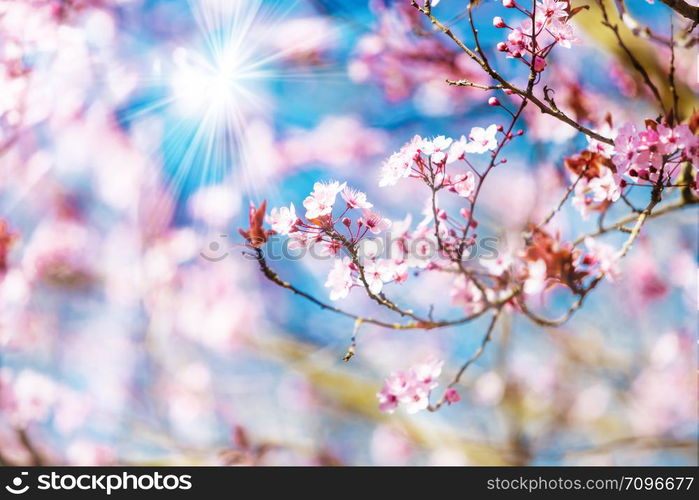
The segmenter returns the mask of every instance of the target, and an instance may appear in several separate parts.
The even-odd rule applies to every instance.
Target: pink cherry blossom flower
[[[400,283],[405,282],[408,278],[408,267],[407,262],[400,260],[385,259],[382,261],[384,281],[389,282]]]
[[[462,135],[458,141],[454,141],[452,144],[448,154],[446,163],[449,164],[464,158],[467,148],[467,142],[466,137]]]
[[[383,164],[379,181],[379,187],[391,186],[396,184],[399,179],[409,177],[411,173],[411,169],[417,157],[419,156],[425,142],[420,136],[416,135],[397,152],[391,155],[387,161]]]
[[[307,219],[315,219],[330,214],[336,199],[337,194],[345,188],[346,183],[341,184],[337,181],[327,183],[323,182],[316,182],[312,193],[304,200],[303,204],[307,211],[306,216]]]
[[[431,161],[435,164],[442,163],[446,159],[446,155],[453,140],[442,135],[435,138],[431,141],[427,140],[423,141],[422,150],[423,153],[430,156]]]
[[[282,235],[288,235],[295,226],[298,219],[293,203],[291,203],[289,207],[273,208],[266,220],[273,230]]]
[[[444,362],[436,359],[437,358],[429,358],[429,359],[419,364],[413,366],[410,370],[411,379],[422,389],[427,392],[438,386],[438,378],[441,373]]]
[[[388,413],[393,413],[398,406],[399,402],[398,396],[392,392],[385,388],[376,394],[379,401],[379,408],[381,412]]]
[[[329,273],[327,280],[325,283],[325,287],[331,288],[330,295],[330,299],[334,301],[347,297],[353,284],[351,261],[348,257],[344,257],[335,261],[333,267]]]
[[[463,275],[459,275],[454,281],[450,293],[453,304],[459,306],[463,307],[466,314],[472,314],[481,310],[484,305],[484,297],[482,292],[472,280]]]
[[[391,227],[391,221],[374,212],[366,210],[361,218],[359,219],[363,225],[364,225],[374,234],[378,234],[383,231]]]
[[[476,182],[475,175],[470,171],[465,174],[460,174],[454,177],[453,182],[453,188],[458,195],[462,197],[467,198],[471,196],[474,192],[476,187]]]
[[[438,378],[442,371],[443,361],[432,357],[412,367],[406,372],[400,371],[392,373],[385,381],[383,388],[377,395],[380,410],[391,414],[401,404],[408,413],[414,413],[428,408],[430,391],[438,386]],[[449,403],[459,401],[458,394],[448,393]]]
[[[692,133],[688,126],[684,124],[671,128],[660,124],[658,127],[658,137],[659,145],[663,154],[671,154],[680,149],[686,149],[692,145],[697,140],[697,136]]]
[[[585,244],[588,250],[585,260],[590,262],[590,265],[597,267],[600,273],[606,276],[610,281],[614,281],[619,277],[620,271],[618,265],[619,255],[617,251],[610,245],[596,241],[594,238],[588,237],[585,240]]]
[[[389,264],[388,266],[384,260],[369,260],[364,266],[364,277],[367,283],[370,292],[376,295],[380,293],[383,287],[384,283],[390,282],[393,278],[393,270]]]
[[[587,136],[586,137],[588,144],[588,150],[595,152],[602,155],[607,158],[611,158],[614,153],[614,146],[606,143],[601,142]],[[610,137],[613,141],[617,135],[617,131],[613,129],[606,121],[601,127],[594,129],[594,131],[605,137]]]
[[[548,28],[548,31],[553,37],[560,47],[571,48],[573,43],[577,41],[574,29],[571,24],[558,21],[553,21]]]
[[[542,13],[546,18],[555,19],[564,18],[568,15],[566,11],[567,3],[562,1],[556,0],[542,0],[541,2],[537,2],[537,14]]]
[[[429,398],[428,400],[429,393],[423,390],[419,387],[414,386],[410,392],[405,396],[402,401],[408,414],[413,414],[425,409],[429,406]]]
[[[413,162],[413,158],[408,158],[403,151],[399,151],[391,155],[384,163],[382,167],[379,182],[379,187],[391,186],[395,185],[399,179],[409,177],[411,170],[411,166]]]
[[[360,191],[353,189],[349,187],[345,187],[342,192],[341,195],[346,202],[349,207],[353,209],[366,209],[371,208],[374,204],[367,202],[366,194]]]
[[[604,167],[599,177],[595,177],[589,181],[588,185],[593,195],[593,200],[597,202],[605,201],[607,200],[613,202],[617,201],[620,197],[621,191],[619,184],[621,180],[620,176],[613,173],[611,169]]]
[[[411,388],[411,382],[405,372],[392,372],[385,381],[384,386],[377,396],[379,400],[379,407],[381,412],[391,413],[396,409],[401,401],[407,397]]]
[[[469,135],[470,141],[466,147],[466,153],[474,153],[481,154],[490,150],[494,150],[497,148],[498,144],[496,137],[497,131],[497,126],[493,124],[486,129],[479,127],[473,127]]]
[[[506,47],[510,57],[518,58],[522,56],[525,52],[529,50],[530,43],[528,38],[520,28],[514,28],[508,35],[506,42]]]

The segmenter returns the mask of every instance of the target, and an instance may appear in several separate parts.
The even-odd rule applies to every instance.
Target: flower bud
[[[496,98],[498,97],[490,97],[488,100],[488,105],[494,107],[500,106],[500,101]]]
[[[506,43],[504,42],[498,42],[496,46],[497,50],[501,52],[508,52],[508,48]]]
[[[347,226],[345,227],[350,227],[351,223],[351,219],[347,217],[344,217],[342,220],[343,225]]]
[[[503,0],[502,3],[504,8],[514,8],[515,6],[515,1],[513,0]]]
[[[497,28],[504,28],[507,26],[505,22],[502,17],[498,16],[497,16],[493,18],[493,26]]]
[[[542,72],[545,68],[547,64],[546,65],[546,61],[542,58],[538,56],[536,56],[535,55],[533,64],[534,70],[534,71],[538,72]]]

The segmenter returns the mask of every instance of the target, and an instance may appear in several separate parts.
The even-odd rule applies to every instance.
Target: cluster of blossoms
[[[614,140],[614,154],[612,161],[620,174],[625,175],[634,182],[669,183],[675,178],[681,170],[680,166],[684,162],[689,162],[695,166],[699,161],[699,136],[695,135],[688,125],[682,124],[673,127],[648,120],[644,130],[639,130],[632,124],[627,124],[620,129]]]
[[[408,278],[410,268],[438,269],[448,264],[439,261],[440,255],[436,251],[441,244],[442,250],[453,251],[459,247],[460,235],[470,223],[475,228],[475,223],[468,210],[461,210],[458,218],[450,217],[445,210],[437,209],[438,227],[434,228],[434,212],[428,207],[425,211],[425,217],[411,233],[410,226],[412,220],[410,216],[396,224],[372,210],[373,204],[367,200],[366,194],[337,181],[315,183],[312,193],[302,202],[306,213],[303,219],[297,214],[295,205],[272,209],[267,219],[272,231],[290,237],[290,249],[318,247],[320,255],[337,257],[325,283],[330,290],[331,301],[346,298],[353,286],[363,286],[374,295],[380,294],[385,283],[404,283]],[[395,185],[400,178],[414,177],[421,179],[438,190],[444,189],[467,199],[472,197],[477,187],[478,179],[473,169],[457,174],[446,173],[447,166],[459,160],[469,163],[465,155],[487,153],[498,148],[497,134],[503,131],[501,127],[492,124],[488,128],[474,127],[467,138],[463,136],[457,141],[443,136],[427,139],[416,136],[383,164],[379,186]],[[366,236],[377,236],[392,227],[393,233],[388,258],[380,258],[371,245],[361,245]],[[249,241],[256,233],[260,242],[265,242],[267,235],[260,225],[264,207],[259,207],[263,210],[251,211],[251,230],[243,234]],[[339,214],[332,214],[339,194],[345,204]],[[351,256],[340,256],[343,247]]]
[[[506,53],[508,57],[519,59],[538,72],[544,71],[546,64],[546,58],[555,44],[569,49],[576,40],[573,28],[569,21],[572,16],[569,2],[565,0],[544,0],[537,2],[535,12],[531,12],[514,0],[503,0],[504,7],[518,10],[527,16],[518,27],[510,27],[501,16],[496,16],[493,20],[493,25],[498,28],[506,28],[510,30],[506,42],[500,42],[497,46],[499,51]]]
[[[330,288],[330,299],[337,300],[346,297],[352,287],[361,283],[373,294],[379,294],[385,283],[406,281],[407,277],[407,263],[402,259],[380,259],[371,251],[365,251],[363,264],[359,266],[358,246],[367,235],[378,235],[390,228],[392,224],[390,220],[371,210],[374,205],[367,200],[366,194],[337,181],[330,182],[316,182],[310,195],[302,202],[306,211],[304,220],[298,216],[294,205],[272,209],[267,219],[273,231],[291,238],[290,249],[297,249],[318,246],[320,255],[339,257],[343,248],[347,250],[353,258],[345,256],[335,260],[334,266],[329,273],[325,286]],[[343,211],[337,216],[333,215],[333,210],[339,194],[345,203]],[[354,220],[349,216],[356,214]]]
[[[620,198],[622,191],[622,178],[617,174],[614,166],[610,159],[601,153],[588,150],[569,158],[565,158],[565,164],[571,175],[571,181],[575,183],[575,193],[571,203],[580,212],[584,219],[587,219],[592,211],[604,211],[612,203]]]
[[[399,405],[403,405],[408,413],[414,413],[428,408],[430,392],[439,385],[437,380],[442,370],[443,362],[432,358],[412,367],[407,371],[401,371],[393,372],[385,381],[384,387],[377,395],[380,410],[391,414]],[[455,389],[449,388],[445,394],[445,401],[449,404],[460,401],[460,397]]]
[[[604,211],[612,203],[620,198],[625,187],[630,183],[671,185],[681,171],[685,161],[695,166],[699,161],[699,136],[695,135],[689,125],[682,124],[672,127],[648,120],[644,130],[638,130],[634,124],[627,124],[615,131],[606,123],[601,132],[614,138],[614,145],[605,144],[591,139],[589,148],[580,154],[566,159],[565,164],[571,174],[571,179],[575,183],[575,195],[572,201],[574,207],[587,219],[592,211]],[[690,187],[696,189],[697,185],[695,179],[689,179]]]
[[[379,183],[380,187],[395,185],[399,179],[411,177],[424,178],[431,167],[435,167],[441,184],[447,186],[461,196],[469,197],[475,189],[475,180],[474,175],[471,171],[451,177],[447,176],[445,172],[445,166],[458,160],[464,160],[467,153],[482,154],[496,149],[498,145],[496,136],[498,131],[502,129],[495,125],[491,125],[485,129],[478,127],[472,128],[468,140],[463,136],[457,141],[443,136],[439,136],[431,140],[416,136],[395,153],[383,164]]]
[[[452,113],[460,106],[468,102],[476,90],[462,89],[444,85],[444,78],[455,79],[467,78],[473,82],[487,84],[486,79],[477,64],[464,53],[454,51],[442,43],[436,36],[414,36],[421,30],[417,11],[407,2],[395,2],[389,7],[378,2],[371,2],[379,19],[379,25],[372,33],[364,35],[359,41],[348,67],[349,76],[356,82],[374,81],[381,86],[388,100],[398,101],[413,97],[416,106],[428,115],[440,115]]]

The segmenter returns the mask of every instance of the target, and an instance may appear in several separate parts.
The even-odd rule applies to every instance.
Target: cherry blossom
[[[483,301],[484,297],[483,293],[472,280],[464,276],[458,276],[454,281],[450,293],[453,304],[463,308],[466,314],[472,314],[481,310],[484,305]]]
[[[428,140],[423,141],[421,151],[425,154],[429,155],[432,162],[439,163],[445,161],[448,150],[453,140],[444,136],[439,136],[430,141]]]
[[[379,234],[383,231],[391,227],[392,222],[388,219],[383,217],[377,213],[366,210],[363,215],[359,220],[371,233],[375,234]]]
[[[460,196],[466,198],[470,197],[474,193],[476,186],[476,182],[475,175],[470,171],[465,174],[460,174],[454,177],[452,186],[455,192]]]
[[[325,283],[325,287],[331,288],[330,295],[330,300],[338,300],[347,297],[354,282],[352,275],[352,265],[351,260],[347,257],[342,257],[344,258],[335,260],[333,267],[329,273],[327,280]]]
[[[288,235],[294,228],[297,222],[298,218],[296,214],[295,208],[292,202],[289,207],[273,208],[268,216],[267,220],[273,230],[282,235]]]
[[[389,282],[393,279],[394,275],[393,269],[382,260],[371,260],[364,264],[364,275],[370,291],[374,294],[380,294],[384,284],[384,283]]]
[[[367,201],[366,194],[357,190],[347,187],[342,190],[341,196],[346,202],[349,208],[358,209],[367,209],[372,207],[374,205]]]
[[[469,135],[470,142],[466,145],[466,152],[480,154],[497,149],[498,142],[496,138],[497,130],[497,126],[493,124],[489,126],[485,129],[481,127],[473,127]]]
[[[406,372],[400,371],[392,373],[385,381],[384,387],[377,395],[380,410],[392,414],[399,405],[403,405],[408,413],[416,413],[427,408],[429,404],[429,392],[438,386],[438,378],[442,370],[443,362],[434,358],[429,358],[423,362],[413,366]],[[458,401],[453,392],[450,396],[450,403]]]
[[[316,182],[313,187],[313,191],[303,202],[303,206],[307,209],[306,216],[307,219],[314,219],[331,214],[338,193],[345,189],[346,183],[341,184],[337,181],[331,182]]]
[[[587,265],[595,267],[604,275],[612,281],[618,279],[620,272],[618,265],[619,255],[618,251],[610,245],[599,242],[592,238],[589,237],[584,240],[588,251],[583,258],[583,262]]]

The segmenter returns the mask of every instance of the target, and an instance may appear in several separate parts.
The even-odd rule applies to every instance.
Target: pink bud
[[[514,93],[514,91],[513,90],[508,88],[509,89],[505,89],[504,92],[507,95],[513,95]]]
[[[496,129],[498,130],[496,131],[503,132],[504,128],[502,125],[497,125]]]
[[[508,50],[507,44],[503,42],[499,42],[496,46],[498,51],[503,52],[507,52]]]
[[[460,396],[456,390],[452,388],[449,388],[445,393],[445,401],[449,404],[455,403],[461,400]]]
[[[344,217],[342,220],[343,225],[347,226],[345,227],[350,227],[351,223],[351,221],[348,217]]]
[[[505,164],[503,163],[507,163],[508,159],[507,161],[507,158],[504,158],[500,160],[500,163]]]
[[[490,106],[494,106],[492,107],[500,106],[500,101],[495,97],[490,97],[488,100],[489,107]]]
[[[535,55],[534,62],[534,71],[539,72],[543,71],[546,66],[546,62],[543,58],[536,56]]]
[[[628,172],[631,177],[636,177],[638,176],[638,172],[634,169],[630,169],[629,172]]]
[[[621,179],[620,184],[620,186],[622,189],[626,187],[627,185],[627,181],[625,179]]]
[[[497,16],[493,18],[493,26],[497,28],[504,28],[508,26],[506,24],[502,17],[498,16]]]
[[[503,0],[502,5],[503,3],[503,7],[508,8],[514,8],[515,6],[515,1],[513,0]]]
[[[517,132],[517,135],[520,136],[524,134],[524,131],[521,129],[520,128]]]

